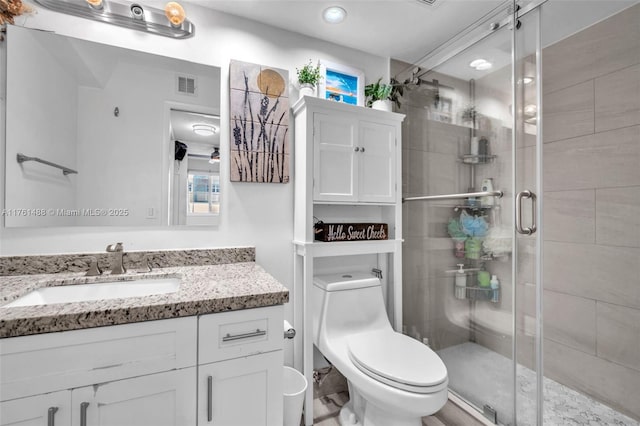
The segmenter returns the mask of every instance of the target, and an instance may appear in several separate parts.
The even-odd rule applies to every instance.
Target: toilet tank
[[[387,315],[380,280],[369,273],[363,272],[319,275],[315,276],[312,294],[313,324],[314,342],[318,345],[318,338],[323,333],[334,337],[344,334],[349,334],[385,328],[391,328]]]

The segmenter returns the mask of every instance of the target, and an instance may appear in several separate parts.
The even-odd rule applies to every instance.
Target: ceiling
[[[178,110],[172,109],[170,113],[170,122],[172,135],[173,139],[180,141],[187,144],[189,153],[199,155],[211,155],[213,148],[220,146],[220,120],[218,116]],[[210,136],[205,136],[194,134],[192,125],[205,124],[215,127],[219,131]]]
[[[185,0],[185,3],[191,3],[250,19],[302,34],[382,56],[386,56],[413,64],[422,64],[422,58],[465,31],[471,39],[477,32],[488,32],[488,23],[500,21],[507,17],[507,10],[510,0],[436,0],[430,5],[431,0]],[[551,0],[545,3],[543,45],[548,45],[639,1],[638,0]],[[347,12],[347,18],[341,24],[327,24],[321,17],[323,10],[332,5],[342,6]],[[493,52],[497,64],[510,62],[510,43],[507,37],[508,49],[504,52],[502,46],[495,46]],[[472,78],[466,70],[467,66],[461,67],[455,65],[458,70],[466,69],[461,78]],[[519,0],[524,9],[533,0]]]
[[[505,0],[435,0],[433,5],[419,0],[205,0],[189,0],[184,3],[191,3],[258,21],[277,27],[382,56],[386,56],[411,63],[415,63],[427,53],[439,46],[464,29],[478,21],[483,21],[485,15],[494,13],[500,5],[505,5]],[[332,5],[342,6],[347,12],[347,19],[339,24],[327,24],[321,17],[323,10]]]

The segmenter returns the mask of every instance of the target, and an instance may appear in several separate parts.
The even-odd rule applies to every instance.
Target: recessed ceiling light
[[[473,61],[469,64],[470,67],[475,68],[482,64],[487,62],[486,60],[482,59],[477,59]]]
[[[477,70],[486,70],[491,68],[492,64],[486,60],[481,58],[473,61],[469,64],[469,66],[476,69]]]
[[[475,67],[476,70],[487,70],[491,68],[492,68],[492,64],[490,62],[486,62],[486,61],[480,64]]]
[[[346,10],[341,7],[337,6],[331,6],[323,11],[323,18],[327,23],[336,24],[341,22],[345,19],[347,14]]]
[[[217,133],[217,127],[207,124],[194,124],[192,127],[195,134],[202,136],[210,136],[216,133]]]

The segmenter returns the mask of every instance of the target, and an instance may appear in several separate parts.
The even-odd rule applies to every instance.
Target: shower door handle
[[[516,219],[515,224],[517,232],[521,234],[527,235],[531,235],[536,232],[537,228],[536,221],[536,194],[529,190],[525,190],[520,192],[516,196],[515,205]],[[522,223],[522,202],[523,198],[527,198],[532,200],[532,222],[531,227],[523,228]]]

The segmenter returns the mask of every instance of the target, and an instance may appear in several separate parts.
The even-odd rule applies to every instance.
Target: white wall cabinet
[[[401,124],[405,115],[359,107],[312,97],[304,97],[293,105],[295,121],[294,241],[295,307],[294,321],[298,330],[302,330],[302,338],[294,342],[294,363],[311,384],[313,369],[313,355],[310,289],[319,263],[327,264],[339,259],[340,268],[348,267],[347,256],[366,258],[384,273],[382,281],[390,321],[397,330],[402,326],[402,267],[401,144]],[[330,223],[360,222],[387,223],[389,230],[389,239],[373,241],[314,242],[314,218]],[[310,386],[305,397],[305,425],[310,426],[313,422],[313,394]]]
[[[190,317],[4,339],[0,339],[0,426],[122,426],[127,425],[144,426],[225,425],[280,426],[282,422],[283,305]],[[213,410],[215,422],[206,422],[208,403]],[[212,377],[211,399],[207,398],[207,377]],[[202,359],[198,361],[197,347],[201,348]]]
[[[313,112],[313,163],[314,183],[313,187],[314,201],[365,203],[395,203],[397,189],[395,177],[396,163],[396,149],[398,134],[396,126],[392,124],[384,124],[368,121],[359,114],[342,115]]]

